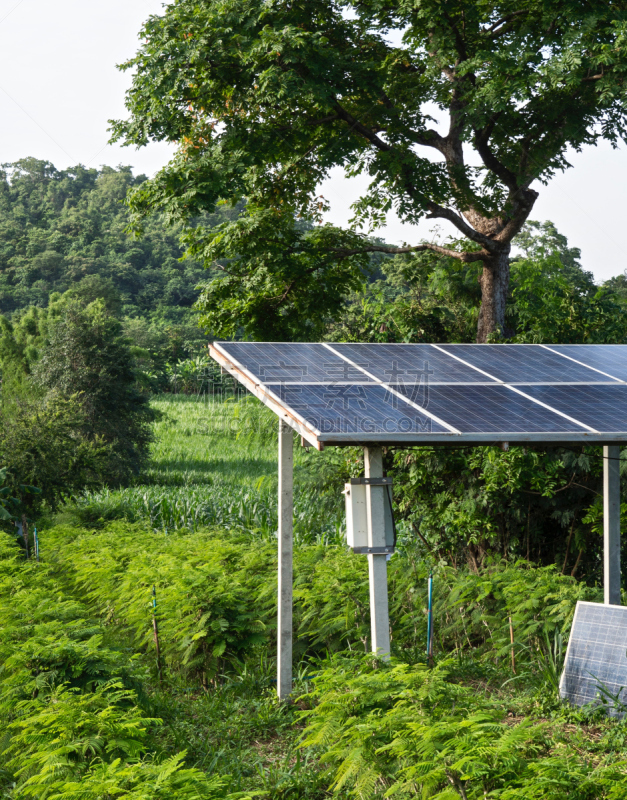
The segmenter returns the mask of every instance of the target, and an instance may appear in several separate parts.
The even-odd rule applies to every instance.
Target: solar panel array
[[[579,601],[576,608],[560,686],[560,695],[575,705],[581,706],[591,703],[601,704],[605,701],[610,714],[622,716],[627,705],[627,607]]]
[[[398,443],[433,443],[465,439],[476,443],[537,441],[546,442],[618,442],[627,440],[627,345],[474,345],[221,342],[211,345],[211,354],[230,373],[317,446],[375,442]]]

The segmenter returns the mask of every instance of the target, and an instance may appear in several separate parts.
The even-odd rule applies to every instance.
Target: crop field
[[[276,417],[251,396],[236,400],[217,400],[209,396],[164,396],[152,402],[161,417],[156,423],[151,467],[135,486],[117,491],[104,490],[87,494],[79,498],[71,512],[81,523],[95,523],[99,520],[123,519],[148,522],[155,530],[194,530],[206,525],[219,525],[246,532],[258,538],[272,539],[276,530],[276,490],[277,484]],[[334,497],[324,496],[322,504],[314,461],[325,457],[295,446],[295,536],[297,541],[342,541],[343,508],[339,491]]]
[[[496,560],[479,572],[435,562],[406,528],[401,527],[401,545],[388,564],[393,659],[387,664],[370,655],[367,561],[343,546],[340,486],[350,471],[361,469],[356,452],[318,454],[295,448],[296,498],[294,703],[282,704],[276,700],[276,490],[275,419],[257,403],[171,396],[153,401],[159,411],[151,467],[133,487],[84,494],[45,522],[40,531],[40,561],[26,561],[7,536],[0,546],[0,796],[7,799],[94,800],[172,798],[191,800],[369,798],[538,798],[587,800],[627,797],[627,727],[598,710],[566,708],[556,690],[576,600],[599,600],[599,591],[550,568]],[[435,574],[435,663],[428,665],[425,652],[427,577]]]

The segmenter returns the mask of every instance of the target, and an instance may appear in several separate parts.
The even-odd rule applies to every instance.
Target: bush
[[[373,798],[382,797],[412,798],[418,796],[469,800],[529,798],[592,800],[624,796],[627,779],[627,766],[611,754],[601,757],[585,746],[576,731],[563,730],[546,722],[510,719],[506,704],[497,705],[480,687],[462,684],[453,661],[442,662],[431,670],[422,665],[385,664],[370,656],[348,658],[344,655],[329,660],[315,679],[313,689],[305,698],[315,706],[304,714],[307,723],[303,746],[315,749],[329,769],[330,789],[341,797]]]
[[[222,533],[198,532],[193,536],[156,534],[138,525],[113,523],[105,531],[75,537],[70,555],[64,547],[69,535],[75,536],[75,531],[57,528],[46,535],[46,547],[53,558],[70,570],[75,584],[101,615],[118,620],[131,629],[138,646],[153,651],[152,604],[151,587],[156,587],[161,652],[169,670],[207,681],[236,664],[267,638],[268,630],[274,626],[274,599],[266,588],[273,575],[274,550],[265,544],[250,548],[250,540]]]
[[[96,301],[85,308],[71,302],[62,316],[50,326],[47,343],[32,371],[33,383],[45,390],[59,393],[65,397],[75,396],[84,416],[78,430],[91,441],[101,441],[108,445],[110,457],[106,472],[108,482],[117,483],[125,481],[132,474],[138,472],[148,459],[148,447],[152,439],[149,423],[154,417],[146,398],[136,386],[132,355],[127,341],[123,338],[121,324],[108,314],[102,301]]]
[[[67,400],[52,392],[46,399],[0,406],[0,463],[6,470],[6,487],[20,503],[17,510],[30,516],[38,512],[44,501],[54,510],[63,499],[83,489],[99,486],[110,462],[111,447],[98,438],[91,440],[81,431],[84,419],[81,407],[74,399]],[[37,493],[27,490],[28,485],[37,487]]]
[[[230,797],[227,779],[184,767],[184,752],[162,760],[150,749],[151,732],[162,723],[141,709],[143,670],[121,650],[104,644],[105,627],[84,604],[75,599],[50,565],[23,562],[16,546],[6,537],[0,539],[0,791],[3,797],[55,800],[101,800],[114,797],[129,800],[152,800],[175,797],[184,800],[216,800]]]

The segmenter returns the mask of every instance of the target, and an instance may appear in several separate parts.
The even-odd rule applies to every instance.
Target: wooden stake
[[[514,644],[514,636],[513,625],[511,616],[509,616],[510,639],[512,647],[511,652],[512,670],[515,675],[516,673],[515,661]]]
[[[156,588],[154,584],[152,589],[153,607],[153,627],[155,644],[159,684],[162,680],[162,671],[160,655],[158,624],[156,613],[157,604],[156,601]]]
[[[22,514],[22,534],[25,546],[26,554],[26,559],[30,558],[29,545],[29,541],[28,524],[26,516]]]

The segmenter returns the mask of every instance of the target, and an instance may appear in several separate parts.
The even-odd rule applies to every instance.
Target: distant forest
[[[51,294],[71,291],[87,300],[103,296],[121,317],[141,316],[176,322],[188,318],[187,311],[198,297],[197,284],[208,277],[201,264],[189,259],[179,261],[183,253],[177,228],[165,227],[158,214],[147,220],[143,236],[136,238],[127,232],[128,214],[124,201],[128,190],[146,180],[144,175],[134,176],[130,167],[90,169],[81,166],[59,171],[49,162],[27,158],[11,164],[4,164],[0,173],[0,313],[8,316],[28,306],[47,307]]]
[[[122,320],[126,334],[146,351],[168,350],[168,362],[198,354],[209,337],[223,332],[225,309],[230,308],[230,328],[237,336],[257,337],[247,327],[246,302],[239,306],[228,291],[223,298],[219,286],[230,279],[219,269],[205,269],[197,260],[182,257],[181,229],[157,213],[145,218],[141,237],[129,233],[129,211],[124,201],[129,190],[147,180],[143,175],[134,176],[130,167],[91,169],[80,166],[60,171],[49,162],[28,158],[1,167],[0,174],[0,315],[17,321],[29,307],[47,308],[59,295],[68,293],[84,304],[103,299],[110,313]],[[480,298],[479,267],[429,253],[391,257],[373,253],[359,290],[350,292],[338,313],[323,319],[322,338],[350,341],[474,341]],[[627,338],[627,279],[623,273],[599,286],[581,264],[581,253],[549,222],[529,222],[514,242],[519,256],[513,258],[505,338],[519,342],[624,342]],[[217,306],[212,309],[203,304],[205,332],[201,332],[192,309],[200,294],[199,284],[213,283]],[[243,206],[220,206],[215,214],[201,216],[192,223],[207,229],[238,216]],[[253,262],[243,272],[242,287],[250,282],[261,292],[266,276]],[[302,314],[282,338],[306,339],[309,335],[309,320]],[[459,247],[461,243],[446,239],[447,246]],[[309,231],[313,226],[303,220],[300,224]],[[275,329],[281,334],[280,317]]]

